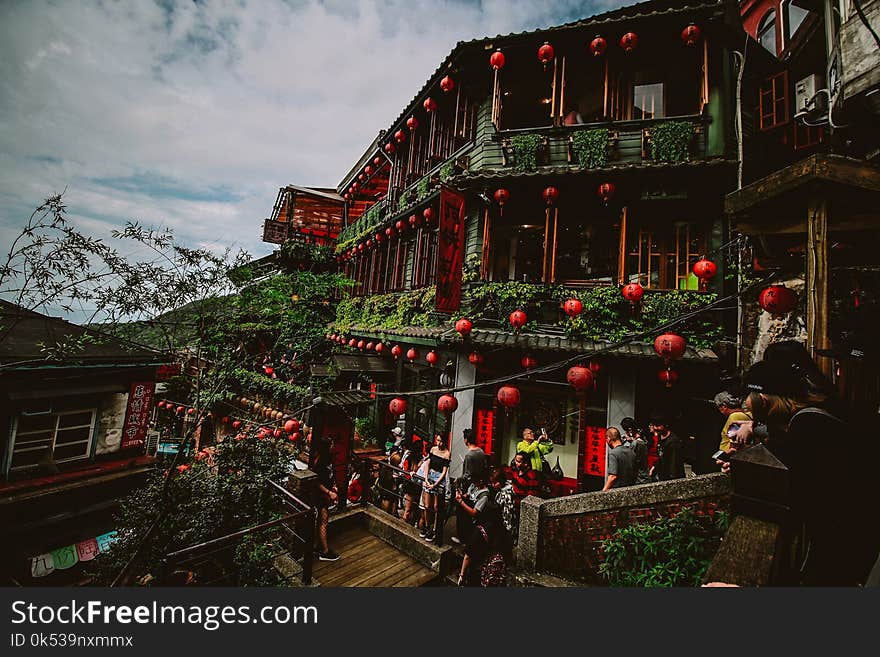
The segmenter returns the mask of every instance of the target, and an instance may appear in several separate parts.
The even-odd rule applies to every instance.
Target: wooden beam
[[[805,291],[807,296],[806,310],[807,328],[807,345],[811,355],[827,377],[832,375],[833,363],[830,358],[818,357],[817,351],[827,349],[829,345],[828,334],[828,294],[829,280],[827,228],[828,230],[828,214],[827,201],[822,197],[816,196],[809,199],[807,213],[807,227],[806,246],[807,250]]]
[[[618,283],[622,285],[626,282],[625,266],[626,260],[626,243],[627,221],[627,208],[625,205],[621,211],[618,262]]]

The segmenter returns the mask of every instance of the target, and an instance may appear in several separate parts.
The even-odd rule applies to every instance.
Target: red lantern
[[[359,186],[358,182],[353,182],[351,186],[352,191],[353,190],[356,190]]]
[[[644,293],[643,287],[638,283],[628,283],[622,290],[622,294],[624,298],[634,304],[639,302]]]
[[[564,312],[570,317],[575,317],[581,314],[583,310],[583,306],[582,302],[578,299],[573,298],[567,300],[564,304]]]
[[[524,369],[529,370],[537,366],[538,363],[536,358],[530,354],[524,354],[521,359],[521,365]]]
[[[420,220],[418,216],[414,214],[409,217],[408,221],[411,227],[414,228],[418,227]]]
[[[183,464],[178,466],[176,468],[178,472],[183,473],[191,469],[191,466],[187,464]]]
[[[179,406],[176,408],[176,412],[178,415],[183,414],[183,413],[185,409],[183,406]]]
[[[490,65],[495,71],[499,70],[503,68],[505,64],[505,57],[501,50],[496,50],[490,57]]]
[[[553,205],[556,201],[559,195],[558,189],[552,186],[548,186],[542,193],[542,197],[547,205],[549,206]]]
[[[407,133],[403,130],[399,130],[395,132],[394,136],[397,141],[397,142],[401,143],[405,141],[407,137]]]
[[[602,56],[606,52],[607,46],[607,41],[601,36],[597,35],[591,42],[589,48],[593,56],[596,57]]]
[[[606,205],[611,199],[614,195],[616,190],[614,184],[610,182],[604,182],[598,187],[597,194]]]
[[[521,400],[521,395],[520,391],[517,387],[509,385],[505,385],[498,390],[497,395],[497,399],[500,404],[506,408],[513,408],[519,405]]]
[[[383,234],[381,233],[376,233],[374,237],[375,241],[375,242],[377,246],[382,244],[385,238]]]
[[[456,398],[453,395],[447,394],[442,396],[438,399],[437,406],[439,411],[445,414],[452,414],[458,407],[458,403]]]
[[[508,190],[504,188],[498,188],[494,194],[494,199],[502,209],[506,202],[509,200],[510,194]]]
[[[365,347],[365,341],[363,340],[361,340],[357,342],[357,347],[358,349],[363,351]]]
[[[273,433],[274,437],[277,438],[281,438],[283,435],[283,431],[280,429],[275,429]]]
[[[270,376],[274,373],[274,369],[272,367],[268,366],[263,368],[265,369],[264,370],[265,374]]]
[[[389,227],[385,229],[385,233],[386,237],[390,240],[391,239],[396,235],[395,230],[393,227]]]
[[[568,370],[566,378],[568,383],[577,391],[583,391],[593,387],[594,379],[592,372],[588,368],[581,366],[574,366]]]
[[[440,83],[440,87],[443,92],[447,93],[451,91],[455,88],[455,81],[448,75],[441,79]]]
[[[350,198],[350,194],[346,192],[344,195],[344,200],[349,201],[351,197]]]
[[[385,345],[380,342],[375,345],[375,352],[380,355],[384,352],[385,348]]]
[[[358,175],[358,179],[360,182],[364,182],[366,179],[366,177],[364,173],[362,173]]]
[[[509,321],[515,330],[519,330],[527,323],[528,319],[526,313],[521,310],[516,310],[509,315]]]
[[[395,153],[396,149],[395,145],[391,142],[389,142],[384,146],[384,150],[386,153],[390,155]]]
[[[471,352],[468,357],[469,362],[476,367],[482,365],[484,361],[483,355],[477,352]]]
[[[411,362],[415,361],[418,357],[418,352],[415,348],[411,348],[406,352],[407,359]]]
[[[435,102],[431,97],[429,97],[424,100],[423,105],[424,109],[429,113],[434,112],[437,108],[436,100]]]
[[[367,176],[371,175],[373,171],[373,167],[369,164],[365,166],[364,172]]]
[[[366,242],[366,249],[372,249],[374,245],[374,243],[372,239],[368,239]]]
[[[597,360],[593,359],[588,362],[588,367],[591,372],[594,376],[598,376],[603,370],[602,364]]]
[[[406,124],[410,131],[414,131],[418,128],[419,124],[417,120],[414,116],[410,116],[407,120]]]
[[[196,409],[194,408],[190,408],[187,410],[187,414],[191,416],[195,414],[196,413]]]
[[[670,388],[678,381],[679,376],[677,372],[671,369],[666,369],[658,371],[658,380],[665,384],[665,387]]]
[[[759,305],[766,311],[774,315],[783,315],[787,314],[793,310],[797,303],[797,294],[792,290],[782,285],[771,285],[763,290],[759,296]]]
[[[357,245],[357,248],[359,252],[363,252],[365,248],[366,248],[364,243],[362,242]]]
[[[298,421],[294,419],[289,419],[291,420],[287,420],[284,426],[284,431],[290,434],[295,432],[299,430],[299,426],[300,426]]]
[[[554,59],[555,53],[553,47],[546,41],[538,50],[538,58],[545,66]]]
[[[428,225],[431,223],[433,216],[433,212],[432,208],[428,207],[423,210],[423,215],[426,225]]]
[[[699,27],[692,23],[684,28],[681,34],[681,38],[685,45],[689,47],[693,46],[701,39],[701,31]]]
[[[628,32],[621,37],[620,44],[621,48],[627,53],[631,53],[635,49],[638,44],[638,37],[636,33],[632,32]]]
[[[352,338],[352,339],[349,340],[348,345],[349,347],[354,348],[357,346],[357,340],[356,340]]]
[[[367,342],[365,349],[368,351],[372,351],[374,347],[375,346],[373,342]]]
[[[232,428],[236,430],[240,428],[242,426],[242,422],[238,420],[237,420],[232,423]]]
[[[715,263],[703,257],[694,264],[692,270],[695,276],[703,282],[705,283],[716,275],[717,271],[717,267]]]
[[[395,359],[400,357],[403,353],[402,348],[398,345],[394,345],[391,350],[391,354]]]
[[[473,326],[471,321],[466,318],[462,318],[457,321],[455,325],[455,330],[460,333],[461,336],[464,337],[471,333]]]
[[[434,366],[438,360],[438,356],[435,351],[431,351],[426,354],[425,360],[432,366]]]
[[[222,424],[229,424],[230,420],[231,419],[227,416],[223,416],[221,420]]]
[[[398,397],[391,400],[389,404],[389,409],[392,414],[397,416],[405,414],[407,409],[407,400]]]
[[[302,435],[297,431],[292,433],[289,436],[289,441],[294,442],[298,441]]]
[[[398,220],[395,224],[396,229],[398,233],[402,233],[405,231],[406,227],[406,223],[402,220]]]
[[[670,333],[666,333],[655,338],[654,347],[656,353],[667,361],[677,360],[683,356],[686,348],[686,342],[684,338],[676,334]]]
[[[381,165],[383,161],[381,157],[382,156],[376,156],[373,161],[374,165],[378,166],[376,167],[381,166]]]

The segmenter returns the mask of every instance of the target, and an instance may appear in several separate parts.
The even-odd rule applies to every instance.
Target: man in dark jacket
[[[655,465],[653,474],[655,480],[664,481],[685,477],[684,464],[682,452],[682,441],[669,427],[669,422],[663,413],[656,412],[651,415],[649,426],[657,441],[658,459]]]

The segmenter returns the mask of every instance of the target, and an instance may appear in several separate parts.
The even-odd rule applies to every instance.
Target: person
[[[517,453],[524,453],[530,460],[531,467],[539,476],[548,474],[543,471],[543,457],[553,451],[553,443],[543,429],[541,435],[536,441],[534,431],[528,427],[523,430],[523,439],[516,446]]]
[[[463,492],[459,486],[455,493],[457,524],[458,534],[466,539],[470,534],[475,523],[490,501],[490,491],[487,485],[485,473],[481,473],[471,479],[467,491]]]
[[[518,535],[518,509],[515,503],[512,482],[508,481],[502,468],[491,468],[489,475],[489,483],[491,491],[495,498],[495,505],[499,508],[503,525],[509,536],[512,544],[516,543]]]
[[[660,481],[665,481],[685,477],[684,465],[682,453],[682,443],[680,438],[671,431],[668,420],[663,413],[656,411],[651,415],[649,427],[655,436],[657,447],[658,459],[654,466],[653,473],[653,479]]]
[[[416,512],[419,499],[422,494],[422,486],[421,482],[417,477],[416,471],[424,460],[421,456],[411,451],[405,451],[402,459],[401,466],[405,473],[401,475],[401,489],[404,497],[403,520],[412,525],[418,514]]]
[[[393,467],[386,467],[380,466],[380,470],[378,482],[378,489],[381,508],[388,513],[397,517],[396,475],[392,468],[399,468],[401,461],[401,454],[394,452],[388,459],[388,464]]]
[[[581,114],[576,110],[578,109],[571,107],[569,111],[565,114],[563,123],[567,126],[574,125],[583,124],[584,120]]]
[[[386,455],[390,455],[393,452],[399,450],[403,439],[403,430],[399,427],[395,426],[391,431],[388,439],[385,443],[385,451]]]
[[[424,486],[425,491],[428,495],[427,499],[425,519],[426,533],[424,537],[426,541],[431,542],[435,540],[438,528],[440,504],[441,500],[445,498],[446,479],[450,462],[450,453],[447,439],[438,433],[434,439],[434,443],[428,455],[429,462],[426,482]]]
[[[648,458],[649,446],[641,429],[633,418],[626,417],[621,420],[621,427],[623,430],[622,437],[624,446],[632,449],[635,457],[636,476],[635,483],[638,484],[649,483],[651,479],[649,471]]]
[[[312,456],[310,467],[317,475],[317,485],[313,501],[317,511],[317,531],[319,543],[318,559],[322,561],[337,561],[341,556],[329,548],[327,532],[329,521],[329,507],[337,502],[338,496],[334,468],[331,457],[332,438],[328,436],[313,437],[310,448]]]
[[[473,434],[473,430],[466,427],[463,431],[463,440],[467,450],[463,458],[462,473],[462,477],[465,485],[469,485],[474,477],[480,477],[486,473],[488,464],[488,457],[482,448],[477,445]]]
[[[500,510],[493,505],[488,507],[485,513],[475,525],[466,545],[458,580],[458,586],[505,586],[507,577],[507,555],[509,551],[507,538],[500,517]]]
[[[529,455],[523,452],[518,452],[514,457],[511,469],[511,481],[517,513],[522,500],[529,495],[539,496],[540,484],[540,479],[538,475],[531,466],[531,461]]]
[[[606,479],[603,491],[629,486],[635,484],[636,474],[636,457],[634,451],[623,446],[619,430],[614,427],[607,427],[606,432],[606,443],[609,449],[607,456],[607,462]]]
[[[752,416],[742,409],[742,400],[726,390],[715,395],[714,402],[719,412],[725,417],[725,421],[721,430],[721,438],[719,444],[718,450],[731,454],[731,437],[742,422],[751,422]],[[732,431],[731,426],[736,424]]]

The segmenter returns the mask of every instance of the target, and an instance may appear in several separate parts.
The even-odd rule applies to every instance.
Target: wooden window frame
[[[822,126],[811,126],[795,121],[793,123],[793,146],[794,150],[801,150],[819,145],[824,141],[824,130]],[[799,140],[799,134],[803,135],[807,138],[803,141]],[[814,134],[817,138],[813,139]]]
[[[21,415],[16,416],[15,427],[9,461],[9,472],[27,471],[39,467],[40,464],[13,466],[15,455],[26,451],[45,450],[47,445],[28,447],[21,447],[35,441],[20,440],[24,437],[51,432],[52,463],[64,463],[88,459],[91,455],[94,441],[94,434],[97,417],[97,408],[80,408],[71,410],[57,411],[47,414],[54,417],[54,426],[50,429],[20,432]],[[85,449],[84,453],[80,455],[56,460],[55,455],[59,430],[83,429],[88,427],[88,439],[61,444],[61,448],[76,444],[83,444]],[[91,413],[90,423],[61,427],[61,418],[70,415],[82,414],[83,413]]]
[[[789,121],[789,106],[790,94],[788,80],[788,71],[784,70],[765,79],[758,91],[758,114],[760,131],[768,131],[786,125]],[[779,102],[783,102],[782,118],[776,113]],[[777,80],[781,80],[782,90],[781,96],[777,96]],[[770,106],[765,112],[765,100],[769,102]],[[765,122],[765,118],[770,120]]]
[[[678,225],[672,224],[654,228],[641,226],[633,227],[637,232],[638,236],[635,249],[626,251],[626,258],[621,260],[622,273],[621,282],[639,282],[644,288],[667,290],[694,290],[699,288],[688,287],[693,263],[706,253],[709,227],[696,222],[688,221]],[[697,237],[701,242],[695,250],[690,249],[691,231],[695,229],[704,229],[705,234]],[[674,280],[670,281],[668,262],[671,258],[673,261]],[[638,271],[632,271],[629,265],[631,258],[636,258]],[[627,243],[624,225],[622,224],[621,246]],[[656,285],[652,283],[652,275],[656,272],[658,276]],[[650,247],[656,240],[658,247],[655,251]],[[644,247],[647,243],[649,250],[646,254]]]

